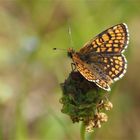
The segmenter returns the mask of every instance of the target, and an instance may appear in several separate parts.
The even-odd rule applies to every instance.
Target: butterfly
[[[68,49],[68,56],[72,58],[74,64],[81,75],[89,81],[93,82],[98,86],[103,89],[109,91],[111,90],[110,85],[116,81],[123,77],[126,72],[127,66],[127,61],[123,53],[127,47],[129,42],[129,33],[127,25],[125,23],[121,23],[111,27],[102,32],[88,42],[77,52],[75,51],[71,48]]]

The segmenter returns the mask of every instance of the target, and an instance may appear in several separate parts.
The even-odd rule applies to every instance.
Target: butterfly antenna
[[[72,38],[72,34],[70,25],[68,26],[68,30],[70,41],[71,47],[73,48],[74,47],[74,43]]]
[[[72,37],[71,27],[69,26],[68,25],[68,30],[70,41],[70,42],[72,49],[74,46],[74,45]],[[57,48],[53,48],[53,50],[63,50],[68,51],[65,49]]]

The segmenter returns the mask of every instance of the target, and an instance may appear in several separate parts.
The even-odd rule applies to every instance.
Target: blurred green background
[[[87,136],[88,139],[101,140],[140,140],[140,134],[139,132],[140,128],[140,73],[140,5],[140,0],[56,0],[0,0],[0,140],[80,140],[80,124],[73,124],[68,116],[61,113],[62,105],[58,102],[62,95],[60,85],[67,77],[71,69],[71,61],[67,56],[65,51],[53,51],[52,48],[56,47],[66,49],[71,47],[69,34],[68,33],[68,27],[71,27],[74,46],[76,50],[80,49],[87,41],[105,29],[118,23],[124,22],[128,24],[130,35],[130,44],[125,54],[128,60],[128,69],[126,74],[123,79],[115,83],[115,87],[111,95],[111,101],[114,105],[114,108],[108,114],[109,118],[108,122],[103,125],[102,128]]]

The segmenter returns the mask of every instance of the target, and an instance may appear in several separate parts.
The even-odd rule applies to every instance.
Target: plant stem
[[[85,140],[85,125],[82,121],[80,133],[81,136],[81,140]]]

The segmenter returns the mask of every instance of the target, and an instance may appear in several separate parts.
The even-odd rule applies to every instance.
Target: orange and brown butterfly
[[[129,42],[129,34],[127,25],[125,23],[121,23],[111,27],[99,34],[88,42],[81,48],[79,52],[76,52],[71,48],[68,49],[68,54],[72,59],[76,68],[87,80],[95,83],[96,85],[105,90],[110,91],[110,86],[113,82],[118,80],[123,77],[126,72],[127,66],[127,61],[123,53],[127,47],[127,46]]]

